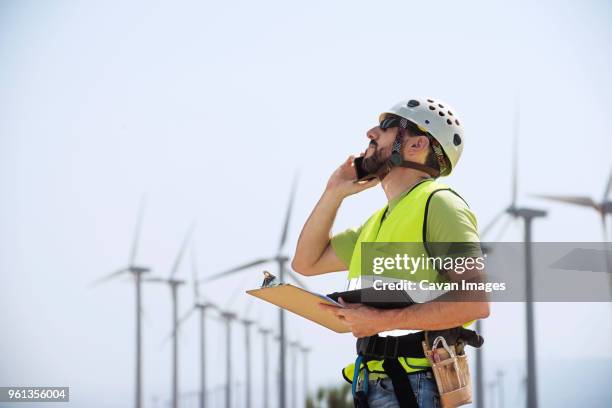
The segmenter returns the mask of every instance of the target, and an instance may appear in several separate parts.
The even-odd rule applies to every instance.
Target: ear
[[[407,158],[411,156],[413,157],[422,155],[423,152],[428,152],[430,143],[429,144],[429,139],[425,136],[411,136],[408,137],[404,146],[404,154]]]

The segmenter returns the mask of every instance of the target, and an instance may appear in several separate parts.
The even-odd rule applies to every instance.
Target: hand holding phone
[[[371,180],[376,178],[376,175],[369,174],[365,169],[363,165],[364,156],[360,156],[355,158],[353,162],[356,173],[356,178],[355,182],[366,181]]]
[[[355,156],[351,155],[337,168],[331,176],[327,184],[326,192],[337,196],[342,199],[348,196],[359,192],[374,186],[378,183],[378,178],[367,176],[363,179],[358,178],[358,165],[355,164]],[[356,163],[360,163],[359,159]]]

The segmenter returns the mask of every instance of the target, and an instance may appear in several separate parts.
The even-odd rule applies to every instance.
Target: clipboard
[[[341,320],[332,314],[320,308],[317,304],[326,303],[335,306],[344,307],[334,300],[324,295],[317,294],[289,284],[281,284],[275,286],[265,287],[246,291],[246,293],[266,301],[298,315],[314,322],[338,333],[348,333],[350,330]]]
[[[298,315],[328,328],[336,333],[346,333],[350,331],[346,325],[337,317],[319,308],[318,303],[325,303],[339,307],[344,307],[336,301],[341,297],[346,303],[360,303],[380,309],[392,309],[409,307],[417,303],[404,290],[377,290],[372,287],[342,292],[337,292],[327,295],[317,294],[290,284],[281,284],[279,285],[266,287],[246,291],[246,293],[259,298]]]

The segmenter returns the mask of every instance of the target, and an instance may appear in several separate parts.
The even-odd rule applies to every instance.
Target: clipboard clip
[[[264,279],[261,285],[261,288],[271,287],[272,286],[276,286],[277,284],[276,280],[276,276],[272,274],[268,271],[263,271],[264,277]]]

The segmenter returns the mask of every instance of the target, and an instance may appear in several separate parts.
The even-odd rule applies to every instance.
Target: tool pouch
[[[422,342],[425,355],[431,364],[433,373],[440,393],[440,400],[442,408],[449,408],[458,407],[472,402],[472,391],[470,374],[467,357],[464,351],[464,344],[459,343],[449,346],[443,336],[437,336],[434,340],[430,349],[428,340]]]

